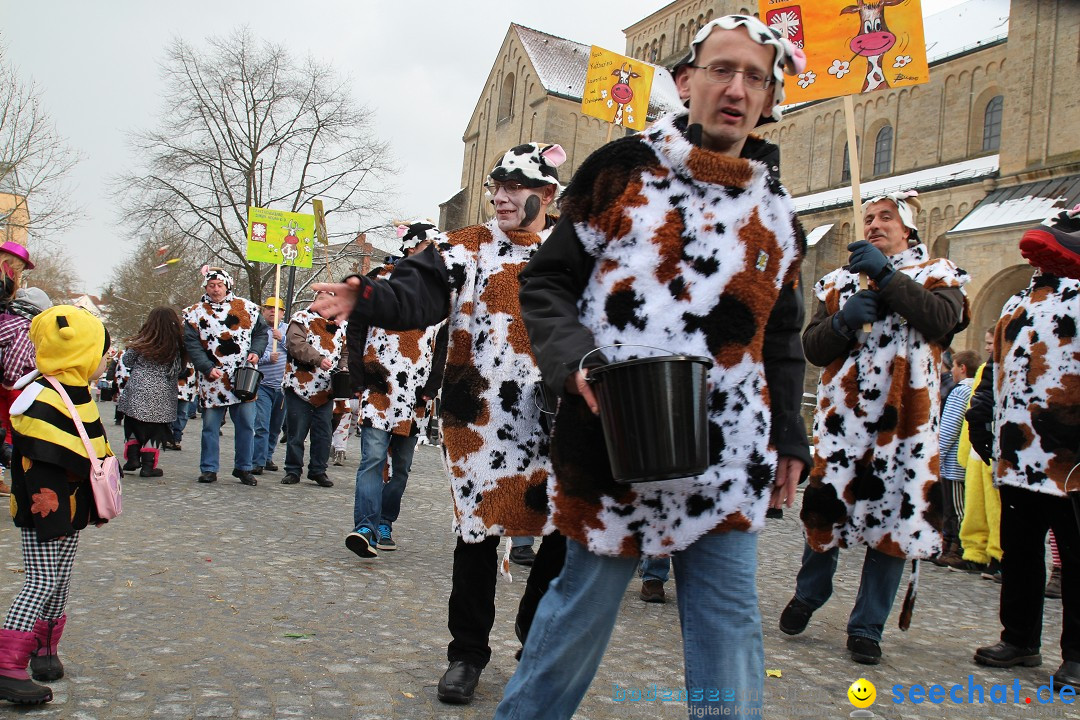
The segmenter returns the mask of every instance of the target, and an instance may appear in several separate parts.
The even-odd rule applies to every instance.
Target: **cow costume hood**
[[[233,294],[234,282],[230,274],[222,268],[203,266],[202,271],[204,278],[201,286],[205,289],[209,282],[216,279],[224,282],[227,292],[225,297],[221,303],[229,303],[233,298]],[[202,302],[213,303],[208,294],[203,294]]]
[[[804,71],[806,66],[806,56],[802,49],[796,47],[777,30],[768,27],[755,17],[744,15],[727,15],[715,19],[703,26],[694,37],[688,54],[670,68],[671,75],[675,77],[681,68],[695,63],[697,59],[696,53],[698,46],[708,38],[715,28],[733,30],[739,27],[744,27],[749,37],[759,44],[773,48],[775,52],[772,74],[774,101],[771,117],[762,116],[762,122],[777,121],[781,119],[780,107],[783,103],[785,96],[783,87],[784,74],[795,75]]]
[[[401,241],[401,251],[406,253],[427,240],[434,240],[441,232],[436,225],[428,219],[407,221],[399,221],[396,228],[397,236]]]
[[[566,154],[561,145],[531,142],[516,146],[507,151],[495,165],[489,175],[490,179],[499,182],[516,181],[529,188],[538,188],[547,185],[554,185],[560,193],[562,188],[559,182],[557,168],[565,162]]]
[[[921,243],[915,220],[916,214],[921,208],[921,203],[918,199],[918,192],[914,190],[907,190],[890,193],[871,198],[865,203],[864,207],[871,204],[886,200],[891,201],[897,207],[897,211],[903,225],[911,231],[908,241],[909,247],[913,247]]]

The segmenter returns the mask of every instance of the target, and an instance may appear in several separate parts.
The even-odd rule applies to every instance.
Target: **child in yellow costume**
[[[43,703],[52,700],[52,689],[32,682],[27,673],[28,662],[36,680],[55,680],[63,676],[63,667],[55,651],[67,619],[64,612],[80,531],[91,523],[100,523],[90,485],[91,461],[62,398],[44,378],[32,373],[19,382],[26,387],[11,408],[13,439],[11,510],[15,525],[21,529],[26,582],[13,603],[0,630],[0,698],[21,704]],[[35,346],[38,372],[60,382],[81,417],[97,459],[112,455],[89,385],[102,371],[110,337],[101,322],[86,310],[62,304],[42,312],[31,321],[30,337]]]
[[[1002,551],[1000,543],[1000,526],[1001,508],[999,491],[993,484],[994,473],[991,465],[983,461],[971,447],[968,423],[966,417],[962,426],[957,455],[958,461],[965,469],[965,512],[960,531],[960,541],[963,548],[963,560],[988,566],[985,575],[992,579],[999,574]],[[985,363],[978,368],[974,377],[973,388],[978,387],[986,365]]]

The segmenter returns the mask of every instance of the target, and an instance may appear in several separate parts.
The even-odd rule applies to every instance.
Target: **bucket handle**
[[[542,393],[538,385],[534,390],[533,397],[534,405],[541,413],[554,416],[557,412],[545,409],[545,407],[541,405],[540,400],[542,397]]]
[[[1072,467],[1067,475],[1063,485],[1065,492],[1068,493],[1068,484],[1074,472],[1080,467],[1080,463],[1078,463]],[[1076,489],[1080,492],[1080,486]],[[1080,475],[1077,476],[1080,478]]]
[[[584,361],[590,355],[601,350],[612,348],[627,347],[635,347],[651,349],[663,353],[670,354],[672,351],[652,346],[628,343],[615,343],[597,347],[583,355],[579,363],[578,372],[584,371]],[[591,383],[596,381],[587,375],[586,382]]]

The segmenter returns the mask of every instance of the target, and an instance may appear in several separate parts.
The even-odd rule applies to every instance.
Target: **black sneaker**
[[[1018,665],[1026,667],[1035,667],[1041,665],[1042,658],[1038,647],[1022,648],[1000,640],[996,645],[978,648],[974,655],[974,661],[978,664],[994,667],[1008,668]]]
[[[1041,225],[1024,233],[1019,244],[1020,252],[1031,264],[1047,273],[1060,277],[1080,278],[1080,215],[1075,209],[1061,213],[1053,220],[1051,225]]]
[[[204,472],[198,477],[198,482],[203,483],[212,483],[217,481],[217,472]]]
[[[512,547],[509,556],[510,561],[521,566],[527,567],[531,567],[535,560],[535,553],[531,546],[526,545],[524,546],[516,546]]]
[[[329,479],[325,472],[321,473],[309,473],[308,478],[317,484],[322,487],[333,487],[334,483]]]
[[[879,643],[872,639],[859,636],[849,636],[847,642],[847,649],[850,651],[852,660],[860,664],[875,665],[880,663],[882,654]]]
[[[234,468],[232,472],[232,476],[238,478],[242,484],[253,486],[257,485],[257,480],[253,474],[249,470],[245,470]]]
[[[985,569],[981,574],[981,578],[1001,583],[1001,564],[997,559],[991,558]]]
[[[346,547],[361,558],[374,558],[378,556],[374,534],[369,528],[363,527],[358,531],[350,533],[346,538],[345,543]]]
[[[286,485],[296,484],[300,482],[300,478],[297,474],[293,473],[287,473],[280,482]]]
[[[801,633],[805,630],[814,611],[810,606],[794,597],[793,597],[782,612],[779,622],[779,627],[782,632],[789,635],[796,635]]]

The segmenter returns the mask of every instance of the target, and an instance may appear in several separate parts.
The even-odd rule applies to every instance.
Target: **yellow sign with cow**
[[[925,83],[929,77],[920,0],[759,0],[760,15],[766,24],[805,52],[807,59],[805,71],[785,82],[785,103],[796,103],[864,93]]]
[[[618,54],[592,45],[589,59],[582,101],[582,113],[605,121],[637,130],[643,130],[646,125],[646,119],[653,82],[654,68],[645,62]]]

